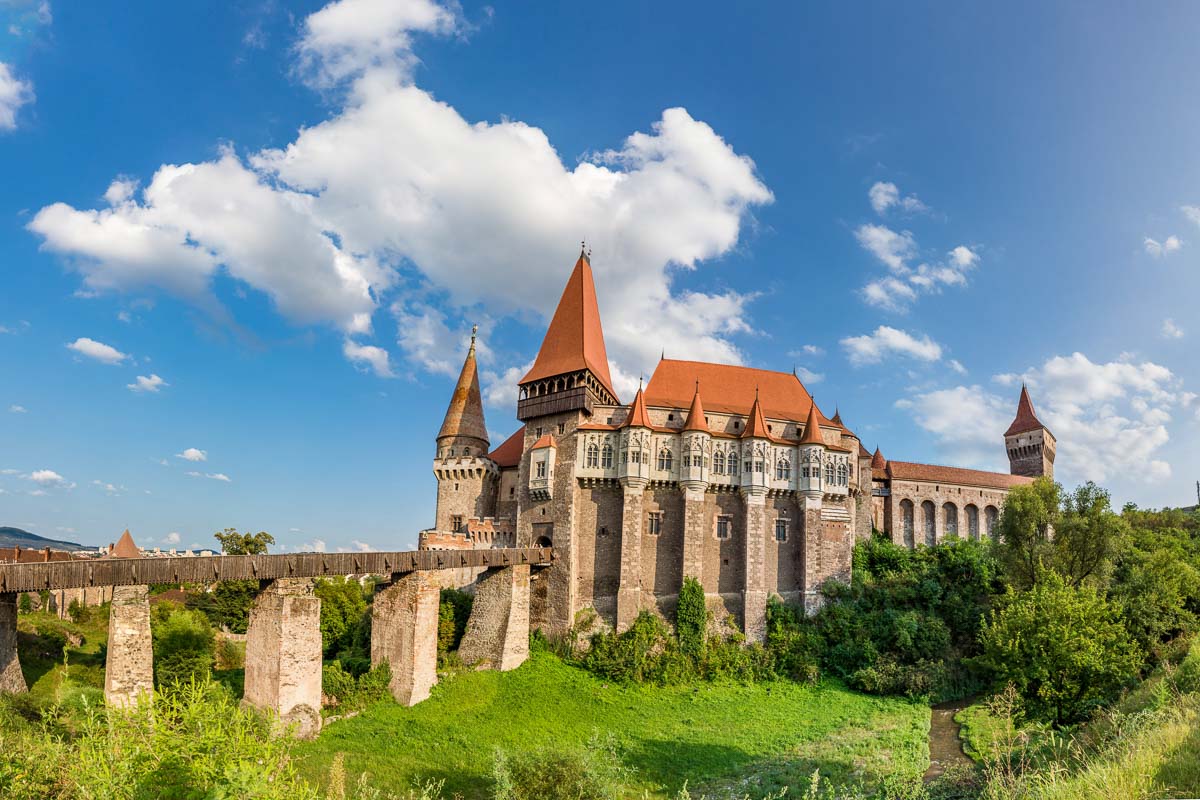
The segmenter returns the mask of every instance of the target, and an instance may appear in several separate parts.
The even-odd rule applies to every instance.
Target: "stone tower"
[[[1056,440],[1053,434],[1037,417],[1027,389],[1023,384],[1018,405],[1016,417],[1005,433],[1005,443],[1010,463],[1010,474],[1029,477],[1047,476],[1053,480],[1056,449]]]
[[[457,532],[465,531],[466,521],[495,515],[495,485],[499,472],[497,465],[488,458],[489,442],[484,416],[476,359],[475,330],[473,328],[470,346],[437,439],[437,449],[433,467],[439,485],[434,530]]]

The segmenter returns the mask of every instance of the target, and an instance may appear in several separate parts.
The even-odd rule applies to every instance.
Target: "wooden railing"
[[[224,580],[269,580],[279,578],[325,577],[370,574],[388,575],[427,570],[519,565],[546,566],[554,560],[553,548],[505,548],[472,550],[430,550],[395,552],[320,553],[284,555],[164,557],[152,558],[97,558],[50,562],[0,564],[0,592],[36,591],[49,589],[148,584],[205,583]]]

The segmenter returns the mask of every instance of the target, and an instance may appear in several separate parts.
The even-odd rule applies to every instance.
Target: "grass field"
[[[919,776],[928,764],[928,706],[862,695],[829,683],[811,687],[784,682],[749,685],[720,684],[670,688],[614,686],[568,665],[542,651],[516,671],[459,673],[437,687],[430,699],[410,709],[388,702],[377,703],[357,717],[332,723],[317,740],[300,746],[301,770],[316,783],[323,783],[334,754],[343,753],[349,775],[365,772],[398,788],[422,778],[444,780],[446,793],[472,798],[486,797],[493,749],[519,750],[581,746],[596,732],[615,735],[625,764],[637,771],[635,790],[666,797],[687,781],[690,788],[712,791],[737,785],[751,791],[807,786],[814,769],[835,782],[873,782],[885,775]]]
[[[63,691],[69,687],[76,690],[80,687],[102,688],[104,684],[104,655],[102,649],[107,640],[107,615],[97,613],[88,621],[82,624],[60,619],[46,611],[19,615],[18,621],[18,644],[22,670],[31,694],[37,699],[45,701],[63,701]]]

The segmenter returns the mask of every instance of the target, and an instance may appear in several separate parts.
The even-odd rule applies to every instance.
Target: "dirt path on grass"
[[[970,704],[970,700],[961,700],[934,705],[931,709],[931,720],[929,738],[929,749],[930,765],[924,775],[924,780],[928,782],[943,774],[948,768],[957,764],[970,764],[970,760],[962,750],[959,734],[959,726],[953,718],[958,712]]]

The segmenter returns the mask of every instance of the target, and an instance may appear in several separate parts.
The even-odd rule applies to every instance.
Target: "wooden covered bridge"
[[[464,663],[506,671],[520,665],[528,656],[530,570],[549,565],[555,557],[551,548],[511,548],[484,550],[431,550],[396,552],[98,559],[0,565],[0,691],[27,692],[18,658],[16,632],[18,593],[33,591],[113,586],[104,692],[109,703],[126,706],[153,689],[153,664],[148,587],[153,584],[210,583],[227,580],[258,580],[263,588],[251,609],[246,651],[244,702],[276,713],[285,724],[295,724],[299,736],[314,736],[320,729],[322,646],[320,630],[320,600],[313,592],[313,578],[371,574],[383,576],[388,583],[376,593],[372,606],[371,664],[389,663],[392,673],[391,692],[400,703],[410,706],[428,697],[436,678],[439,570],[481,569],[474,604],[460,649]]]

